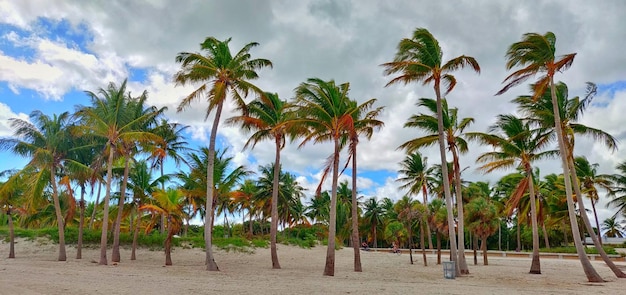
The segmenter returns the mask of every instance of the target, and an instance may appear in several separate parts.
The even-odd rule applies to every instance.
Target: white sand
[[[579,262],[575,260],[541,259],[542,275],[529,275],[530,258],[489,258],[489,266],[473,265],[473,256],[467,257],[471,274],[452,280],[443,278],[442,265],[436,265],[436,256],[428,256],[428,267],[423,267],[421,254],[414,255],[415,264],[410,265],[408,254],[399,255],[383,252],[361,252],[363,273],[353,272],[353,249],[345,248],[336,252],[335,277],[323,276],[326,247],[320,246],[310,249],[281,245],[277,246],[281,270],[272,270],[269,249],[256,249],[254,254],[215,251],[216,260],[221,272],[209,272],[205,270],[203,250],[197,249],[176,248],[172,255],[174,266],[165,267],[163,251],[139,250],[136,261],[129,261],[130,249],[122,249],[122,262],[116,265],[101,266],[93,262],[99,260],[99,249],[83,249],[83,260],[74,259],[77,250],[69,245],[67,249],[68,261],[56,262],[58,246],[20,239],[16,246],[16,259],[8,259],[8,245],[0,242],[0,294],[277,294],[626,294],[626,279],[617,279],[610,270],[600,261],[591,262],[607,283],[588,284]],[[622,269],[626,269],[626,262],[616,262]]]

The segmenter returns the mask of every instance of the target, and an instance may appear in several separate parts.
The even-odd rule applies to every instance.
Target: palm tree
[[[7,170],[0,173],[0,178],[9,177],[6,181],[0,183],[0,209],[7,215],[9,230],[9,254],[8,258],[15,258],[15,240],[13,218],[13,214],[20,211],[20,205],[22,197],[26,188],[24,180],[22,179],[24,175],[17,171],[11,170]]]
[[[516,70],[502,82],[507,83],[496,95],[502,94],[511,88],[523,82],[539,73],[543,74],[533,86],[534,94],[532,99],[537,100],[549,87],[550,91],[554,117],[554,126],[562,126],[560,112],[558,106],[554,76],[557,72],[561,72],[569,68],[573,63],[576,53],[567,54],[559,57],[555,57],[556,47],[556,36],[551,31],[543,35],[536,33],[528,33],[523,35],[522,40],[511,45],[506,53],[507,63],[505,67],[509,70],[519,66],[523,69]],[[600,282],[604,281],[591,264],[584,250],[578,229],[572,192],[571,175],[567,157],[569,151],[565,141],[562,128],[555,128],[562,162],[562,167],[564,176],[568,209],[574,240],[578,255],[589,282]]]
[[[188,144],[184,139],[183,133],[190,127],[188,126],[169,122],[165,119],[161,119],[160,123],[151,131],[159,136],[162,140],[155,144],[150,144],[144,147],[143,148],[151,153],[150,158],[153,162],[153,167],[159,167],[161,177],[164,177],[164,170],[165,162],[167,158],[173,159],[177,169],[181,163],[185,163],[183,153],[192,150],[186,146]],[[165,216],[162,214],[161,224],[165,224]],[[165,182],[161,182],[161,189],[165,189]],[[161,233],[164,233],[165,227],[161,225]]]
[[[330,194],[326,191],[325,191],[318,195],[314,195],[309,202],[305,214],[313,223],[320,223],[328,226],[329,222],[330,209]]]
[[[488,199],[483,197],[477,197],[471,199],[469,203],[465,206],[468,213],[467,217],[468,225],[468,229],[482,239],[481,248],[483,252],[483,261],[484,265],[488,265],[487,250],[487,238],[496,232],[499,226],[498,211],[496,205]]]
[[[526,173],[526,177],[518,186],[513,197],[515,204],[519,203],[519,200],[527,189],[530,197],[531,221],[533,236],[533,251],[530,274],[541,274],[539,254],[539,239],[537,221],[536,196],[534,183],[532,163],[541,159],[555,156],[556,150],[542,151],[549,143],[549,139],[545,130],[533,130],[528,123],[513,115],[499,115],[496,123],[489,128],[489,133],[473,133],[469,134],[470,138],[476,139],[485,144],[493,146],[496,150],[492,152],[488,152],[483,154],[478,157],[477,162],[487,163],[479,168],[487,172],[491,172],[497,169],[504,169],[517,166]],[[513,205],[516,209],[519,206]]]
[[[133,142],[144,142],[151,141],[158,142],[158,137],[151,133],[139,127],[153,119],[160,113],[156,110],[148,111],[138,111],[145,101],[145,95],[140,96],[138,100],[130,99],[130,94],[126,94],[127,79],[119,87],[114,83],[110,83],[106,89],[100,88],[97,93],[86,91],[91,100],[91,106],[80,106],[75,115],[81,120],[81,124],[75,126],[72,131],[77,134],[88,134],[93,137],[106,140],[106,145],[102,148],[107,154],[107,174],[103,213],[103,219],[100,248],[101,252],[99,264],[104,265],[108,264],[106,255],[109,212],[109,202],[111,195],[111,185],[113,177],[113,161],[117,151],[124,146],[128,151]]]
[[[423,28],[416,28],[411,39],[404,39],[400,41],[394,61],[384,64],[386,75],[400,74],[389,82],[386,86],[397,83],[421,82],[425,85],[432,82],[437,100],[438,135],[442,167],[444,195],[446,200],[448,223],[453,225],[454,219],[448,174],[445,145],[442,104],[442,98],[455,88],[456,80],[451,72],[469,66],[476,72],[480,72],[479,63],[472,57],[462,55],[445,62],[442,61],[443,53],[438,42],[428,30]],[[451,256],[455,262],[457,275],[461,275],[461,269],[467,269],[463,252],[461,257],[457,257],[457,247],[454,235],[454,227],[450,227],[449,231],[451,242]],[[442,97],[441,88],[442,81],[447,88]],[[462,235],[460,230],[458,236]]]
[[[28,177],[28,188],[25,194],[32,196],[41,196],[48,185],[52,186],[52,196],[59,236],[59,250],[58,261],[66,261],[65,237],[64,233],[65,221],[61,209],[57,184],[57,180],[63,166],[69,164],[68,153],[72,147],[72,143],[68,129],[70,125],[70,114],[66,112],[50,117],[39,111],[35,111],[29,115],[34,124],[25,120],[14,118],[10,120],[11,127],[14,131],[15,138],[6,138],[0,139],[0,149],[4,150],[9,149],[14,153],[18,155],[31,158],[24,169],[34,171]]]
[[[357,147],[360,135],[365,135],[366,139],[370,139],[375,129],[380,129],[385,124],[381,121],[376,119],[382,111],[384,107],[379,107],[366,113],[356,112],[353,117],[353,127],[350,131],[350,139],[349,152],[352,164],[352,199],[351,203],[352,236],[352,241],[354,253],[354,270],[361,273],[362,269],[360,255],[360,246],[358,226],[357,185]],[[360,109],[367,110],[375,103],[376,99],[370,99],[357,108]]]
[[[616,167],[618,173],[613,174],[611,177],[613,184],[611,187],[610,194],[608,194],[614,198],[607,203],[607,207],[615,207],[617,210],[614,217],[621,213],[621,214],[626,216],[626,161],[619,163]]]
[[[383,219],[384,211],[381,205],[375,197],[372,197],[365,202],[364,207],[363,221],[369,226],[373,240],[373,247],[376,248],[378,247],[378,241],[377,239],[378,229],[383,223]]]
[[[625,231],[626,233],[626,229],[620,222],[616,221],[616,216],[614,216],[604,220],[602,224],[601,230],[605,231],[605,236],[608,237],[612,237],[623,238],[626,236]]]
[[[210,135],[207,171],[206,211],[212,212],[213,189],[214,185],[213,178],[215,151],[215,142],[223,105],[230,92],[235,102],[240,106],[244,105],[243,98],[248,95],[249,89],[259,93],[261,91],[248,81],[258,78],[257,70],[273,65],[267,59],[251,59],[250,49],[259,43],[249,43],[233,56],[229,47],[230,38],[223,41],[220,41],[213,37],[208,37],[201,45],[201,50],[207,54],[182,52],[176,56],[176,61],[181,64],[181,70],[173,77],[177,84],[183,86],[190,83],[202,83],[199,87],[182,100],[176,111],[180,112],[190,106],[192,101],[198,99],[204,95],[209,103],[206,113],[205,121],[211,112],[215,111],[215,116]],[[218,271],[219,269],[213,257],[212,246],[212,214],[206,214],[205,227],[205,246],[207,271]]]
[[[413,264],[412,250],[413,248],[413,229],[417,223],[420,224],[420,235],[421,241],[420,241],[423,257],[424,266],[427,266],[427,261],[424,246],[424,227],[423,229],[424,222],[415,222],[418,221],[423,221],[425,216],[425,207],[418,201],[413,199],[409,196],[404,196],[399,200],[398,200],[394,206],[394,210],[398,213],[398,220],[403,222],[407,233],[409,245],[410,263]]]
[[[172,265],[171,252],[172,236],[180,230],[182,223],[182,217],[184,213],[182,209],[183,205],[184,197],[183,193],[177,189],[169,188],[166,190],[162,190],[158,189],[153,193],[154,203],[142,205],[139,209],[150,212],[154,214],[162,214],[166,216],[168,232],[167,238],[165,239],[164,244],[166,260],[165,265]],[[147,231],[151,228],[149,227]]]
[[[354,128],[354,114],[363,111],[349,103],[348,93],[349,89],[349,83],[336,85],[334,80],[324,81],[318,78],[310,78],[295,89],[297,102],[300,111],[298,123],[310,131],[305,135],[300,147],[311,141],[317,143],[332,141],[334,146],[333,152],[325,169],[327,171],[332,167],[332,178],[328,245],[324,275],[334,276],[335,254],[335,242],[337,207],[337,192],[339,169],[339,156],[341,148],[341,142],[346,140],[349,131]],[[317,192],[321,190],[321,181]]]
[[[464,247],[464,222],[461,172],[460,165],[459,154],[467,153],[468,149],[467,141],[463,138],[463,132],[470,124],[474,122],[474,118],[464,118],[459,120],[457,107],[449,110],[446,99],[441,100],[442,107],[443,125],[447,148],[452,153],[453,161],[453,179],[455,185],[453,189],[457,200],[458,228],[458,253],[461,273],[467,274],[469,271],[465,262]],[[422,147],[436,144],[438,141],[437,101],[431,99],[421,98],[417,105],[426,107],[432,114],[421,114],[411,116],[404,127],[417,127],[429,133],[425,136],[410,140],[399,146],[408,152],[412,152]]]
[[[596,225],[596,229],[598,230],[598,238],[601,245],[602,242],[600,232],[600,225],[596,208],[596,204],[599,200],[599,196],[597,186],[599,186],[607,190],[610,190],[611,181],[609,176],[600,174],[597,171],[599,164],[595,163],[591,165],[585,156],[577,156],[574,160],[578,178],[582,186],[584,194],[589,198],[591,203]],[[582,198],[578,203],[582,203]],[[585,214],[583,211],[581,215]]]
[[[231,118],[227,121],[234,124],[240,123],[245,130],[250,130],[254,132],[245,145],[244,149],[251,145],[252,149],[260,141],[267,139],[273,140],[275,144],[275,157],[273,178],[272,197],[270,239],[271,257],[273,269],[280,269],[277,252],[276,239],[278,228],[278,202],[280,165],[280,153],[285,145],[285,138],[289,128],[293,125],[294,119],[293,105],[279,99],[278,95],[273,93],[265,92],[265,93],[242,109],[243,114]]]
[[[255,198],[258,193],[258,189],[254,181],[247,178],[240,186],[238,190],[234,191],[231,198],[232,202],[236,204],[239,208],[247,210],[248,214],[249,229],[248,234],[248,239],[252,239],[253,231],[252,219],[253,215],[254,203]]]

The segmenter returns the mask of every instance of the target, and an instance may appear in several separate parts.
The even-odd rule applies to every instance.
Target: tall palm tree
[[[119,86],[111,82],[106,88],[101,88],[96,92],[86,91],[91,101],[91,106],[79,106],[75,115],[82,121],[73,128],[73,132],[80,135],[87,134],[95,138],[106,140],[105,146],[100,148],[105,152],[107,158],[106,163],[107,171],[103,213],[103,220],[100,246],[101,250],[99,264],[104,265],[108,263],[106,255],[109,213],[109,202],[111,195],[111,186],[113,178],[113,163],[116,153],[125,142],[128,148],[131,142],[159,141],[151,132],[136,130],[138,126],[154,118],[159,113],[155,112],[144,112],[138,116],[132,112],[137,110],[136,105],[140,102],[132,102],[126,92],[127,80],[124,80]]]
[[[454,218],[448,173],[445,146],[442,106],[442,98],[455,88],[456,80],[452,72],[467,66],[480,73],[479,63],[472,57],[463,55],[444,62],[443,53],[437,39],[425,28],[416,28],[411,39],[404,39],[400,41],[394,61],[383,64],[386,69],[384,74],[389,75],[400,74],[388,82],[386,86],[397,83],[421,82],[425,85],[432,82],[437,101],[438,135],[443,177],[443,186],[446,203],[449,224],[453,224]],[[467,269],[463,252],[458,258],[456,240],[454,236],[454,227],[450,227],[449,231],[451,242],[451,256],[455,262],[457,275],[461,275],[461,269]],[[445,93],[441,94],[441,85],[442,81],[446,87]]]
[[[34,173],[28,176],[28,188],[25,194],[32,196],[41,196],[48,185],[52,187],[52,196],[59,236],[59,250],[58,261],[66,261],[66,255],[64,230],[65,222],[60,203],[57,179],[60,175],[62,166],[69,164],[68,154],[72,147],[71,135],[68,130],[71,123],[70,113],[66,112],[50,117],[39,111],[33,111],[30,116],[33,123],[17,118],[10,119],[11,127],[14,131],[14,138],[6,138],[0,139],[0,149],[4,150],[9,149],[17,155],[31,158],[24,169],[31,169]]]
[[[556,37],[554,33],[548,32],[544,35],[536,33],[528,33],[523,35],[522,40],[511,45],[506,54],[507,62],[506,66],[508,70],[518,67],[523,67],[510,74],[503,82],[507,84],[496,95],[502,94],[511,88],[538,74],[542,74],[533,86],[534,93],[533,99],[536,100],[545,93],[548,88],[550,89],[554,118],[554,126],[561,126],[561,117],[556,94],[556,87],[554,81],[554,75],[569,68],[573,63],[576,53],[571,53],[556,58]],[[577,252],[585,273],[590,282],[600,282],[604,281],[596,271],[590,262],[584,250],[578,229],[574,204],[572,193],[571,174],[567,156],[569,154],[562,128],[555,128],[560,152],[565,180],[566,195],[572,231]]]
[[[592,206],[599,242],[602,243],[600,232],[600,225],[596,208],[596,205],[599,200],[598,186],[610,191],[611,181],[608,175],[599,174],[597,170],[599,165],[596,163],[592,164],[583,156],[579,156],[574,158],[578,179],[583,187],[583,192],[589,199]],[[577,201],[579,204],[583,201],[581,199]],[[585,214],[583,211],[581,215]]]
[[[229,119],[228,122],[234,124],[240,123],[244,129],[254,131],[244,147],[245,148],[251,145],[252,149],[260,141],[268,139],[273,140],[275,144],[275,157],[273,178],[272,197],[270,239],[271,257],[273,269],[280,269],[277,252],[276,239],[278,228],[278,207],[279,177],[281,165],[280,151],[284,148],[288,129],[293,125],[294,119],[293,105],[283,100],[279,99],[278,94],[265,92],[260,97],[249,104],[242,110],[243,114]]]
[[[248,81],[258,78],[257,70],[272,66],[271,61],[264,59],[251,59],[250,50],[259,44],[254,42],[247,44],[233,56],[229,47],[230,38],[223,41],[208,36],[201,45],[201,49],[206,55],[199,53],[181,52],[176,57],[176,61],[181,64],[181,70],[173,76],[177,85],[182,85],[200,83],[199,87],[182,100],[177,109],[178,113],[189,107],[193,101],[205,95],[209,105],[206,112],[205,121],[214,110],[215,115],[209,140],[207,174],[206,207],[207,212],[212,212],[213,189],[214,185],[213,178],[213,170],[215,154],[215,142],[223,106],[229,94],[239,106],[245,105],[243,99],[248,95],[249,89],[258,92],[262,92]],[[205,246],[207,271],[218,271],[219,269],[213,257],[212,246],[212,214],[206,214],[205,227]]]
[[[402,183],[399,189],[407,189],[410,195],[417,195],[422,193],[423,199],[423,204],[428,204],[428,189],[434,168],[432,167],[428,167],[427,161],[428,157],[424,157],[418,152],[414,152],[407,155],[401,163],[401,169],[398,171],[404,176],[397,179],[396,181]],[[427,233],[429,249],[433,249],[430,227],[427,227]],[[428,211],[424,216],[424,220],[427,220],[428,216]]]
[[[337,207],[337,191],[339,171],[339,156],[342,144],[347,140],[348,132],[354,128],[354,114],[363,111],[351,104],[348,97],[349,83],[336,85],[334,80],[324,81],[318,78],[311,78],[300,84],[295,90],[297,102],[300,112],[297,122],[309,130],[300,145],[300,147],[311,141],[318,143],[333,141],[333,152],[329,158],[329,164],[325,170],[332,169],[332,176],[329,231],[327,253],[324,275],[334,276],[335,262],[335,242]],[[317,192],[321,191],[321,182]]]
[[[581,135],[591,137],[595,140],[601,142],[606,146],[613,151],[617,149],[617,142],[615,138],[602,130],[587,126],[578,122],[579,118],[591,103],[597,92],[597,88],[595,84],[588,82],[585,97],[581,99],[580,97],[568,98],[568,89],[566,84],[561,82],[554,85],[557,107],[553,107],[552,92],[546,91],[536,100],[529,96],[522,96],[515,99],[514,102],[518,103],[521,110],[532,120],[544,128],[550,128],[555,132],[555,113],[554,109],[558,109],[558,113],[560,118],[562,134],[564,135],[564,143],[566,147],[568,167],[573,182],[574,196],[582,195],[578,174],[573,153],[575,142],[575,135]],[[602,247],[601,240],[595,233],[587,215],[588,214],[580,214],[589,234],[600,255],[606,263],[618,277],[626,277],[626,274],[619,269],[608,256]],[[581,212],[586,212],[584,202],[578,202]]]
[[[462,134],[468,126],[474,122],[474,118],[463,118],[459,120],[457,108],[449,109],[446,100],[442,98],[442,117],[446,144],[448,151],[452,152],[453,162],[453,175],[454,185],[453,190],[457,200],[458,252],[461,273],[467,274],[469,271],[465,262],[464,247],[464,222],[461,172],[460,165],[460,154],[466,153],[468,149],[467,143]],[[410,140],[399,146],[410,152],[414,151],[422,147],[436,144],[438,141],[438,129],[437,102],[431,99],[423,98],[416,105],[426,107],[430,112],[430,114],[421,114],[411,116],[405,124],[405,127],[416,127],[428,132],[425,136]]]
[[[384,107],[379,107],[366,113],[355,112],[353,116],[353,128],[349,131],[350,135],[349,152],[352,164],[352,199],[351,203],[352,237],[351,235],[354,254],[354,271],[361,272],[362,270],[360,255],[360,246],[358,226],[357,183],[357,147],[360,135],[364,135],[368,139],[370,139],[375,129],[380,129],[385,124],[381,121],[376,119],[382,111]],[[357,108],[360,109],[367,110],[375,103],[376,99],[370,99]]]
[[[158,125],[155,126],[152,132],[159,136],[162,140],[155,144],[150,144],[142,148],[151,153],[150,157],[153,167],[159,167],[161,176],[164,177],[164,169],[166,158],[173,159],[177,169],[181,163],[185,163],[183,153],[191,150],[188,146],[187,148],[188,143],[185,139],[183,133],[186,132],[189,126],[176,123],[171,123],[162,118]],[[162,215],[161,224],[165,224],[165,215]],[[165,182],[161,182],[161,189],[165,189]],[[164,233],[165,227],[161,225],[161,233]]]
[[[165,265],[172,265],[171,252],[172,236],[180,230],[182,223],[182,218],[184,214],[182,208],[184,197],[183,193],[177,189],[169,188],[166,190],[157,189],[153,194],[154,202],[149,204],[144,204],[138,209],[158,214],[163,214],[166,216],[168,232],[167,237],[164,242],[165,256],[166,256]]]
[[[485,144],[493,146],[496,150],[482,154],[478,157],[477,162],[486,163],[479,168],[487,172],[491,172],[497,169],[504,169],[516,166],[521,169],[526,173],[526,177],[518,186],[514,193],[515,197],[512,199],[519,200],[527,189],[530,197],[531,220],[533,239],[533,251],[530,274],[541,274],[539,254],[539,238],[537,220],[536,198],[533,173],[532,163],[541,159],[555,156],[556,150],[541,151],[549,145],[549,138],[545,130],[538,129],[536,130],[531,129],[530,124],[513,115],[499,115],[496,123],[489,128],[489,133],[471,133],[468,137],[476,139]]]

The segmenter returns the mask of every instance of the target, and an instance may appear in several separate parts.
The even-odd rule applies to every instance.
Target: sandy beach
[[[323,276],[326,247],[320,246],[310,249],[279,245],[278,252],[282,270],[272,270],[269,249],[255,249],[253,253],[228,252],[220,250],[215,251],[216,260],[221,272],[205,272],[204,253],[201,249],[175,248],[172,255],[174,266],[164,267],[164,252],[140,249],[136,261],[129,261],[130,249],[122,249],[122,260],[119,264],[98,265],[99,249],[93,248],[83,249],[83,259],[75,260],[76,249],[69,245],[67,249],[68,260],[64,262],[55,262],[58,246],[44,241],[28,241],[20,239],[16,245],[16,259],[8,259],[8,246],[4,241],[0,245],[0,294],[251,294],[527,294],[622,294],[626,288],[626,279],[617,279],[601,261],[592,261],[600,275],[608,282],[588,284],[578,261],[566,259],[542,259],[542,275],[529,275],[530,258],[489,258],[489,265],[473,265],[473,257],[467,257],[471,274],[453,280],[444,278],[441,265],[436,265],[436,255],[428,256],[428,267],[423,267],[421,254],[414,255],[415,264],[410,265],[408,253],[400,255],[385,252],[361,251],[363,273],[353,272],[353,249],[345,248],[336,252],[336,269],[334,278]],[[616,262],[621,268],[626,269],[626,262]]]

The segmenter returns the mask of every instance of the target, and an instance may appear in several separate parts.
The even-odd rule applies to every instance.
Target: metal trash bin
[[[441,263],[443,264],[444,278],[449,279],[455,279],[456,275],[455,261],[445,261]]]

